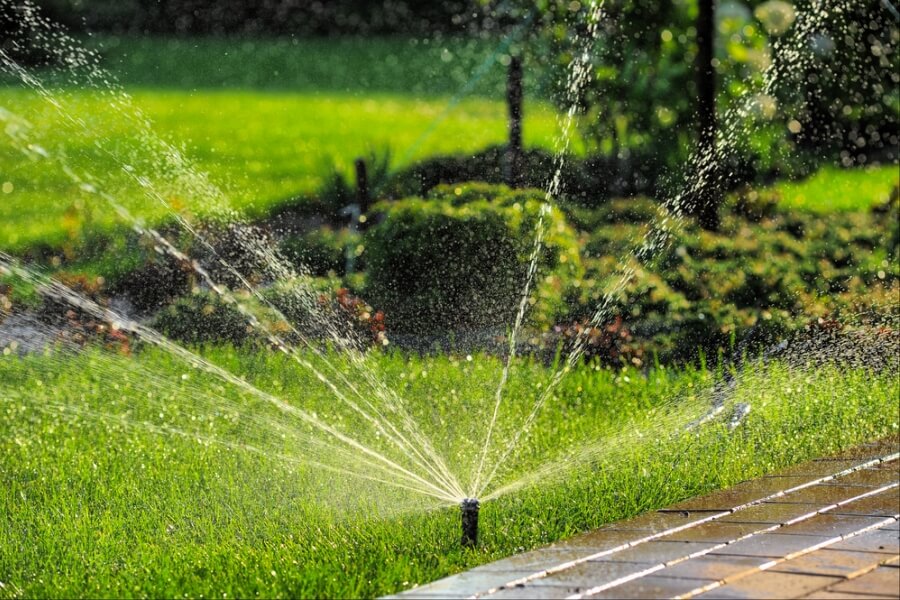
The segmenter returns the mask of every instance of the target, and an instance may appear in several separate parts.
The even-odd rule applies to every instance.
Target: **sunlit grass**
[[[417,99],[409,96],[383,95],[361,98],[346,94],[227,91],[139,91],[134,92],[134,104],[152,120],[156,134],[183,149],[196,166],[227,192],[231,207],[254,214],[293,196],[313,193],[336,166],[347,171],[356,157],[390,151],[395,169],[430,155],[473,152],[504,141],[506,134],[504,103],[481,99],[466,99],[446,114],[448,98]],[[66,100],[70,111],[85,120],[89,129],[69,129],[51,108],[29,91],[0,89],[0,104],[34,124],[33,137],[55,158],[62,157],[75,171],[89,173],[118,192],[123,168],[106,153],[125,143],[133,143],[137,132],[110,110],[106,100],[78,91]],[[54,160],[33,161],[7,144],[0,146],[0,180],[6,185],[0,204],[0,248],[16,249],[39,241],[56,245],[67,236],[67,209],[89,201]],[[547,106],[533,105],[525,117],[525,143],[552,148],[557,119]],[[153,224],[165,215],[165,209],[132,189],[119,198],[132,211]],[[112,221],[112,210],[102,204],[91,211],[94,224],[104,225]],[[203,215],[207,198],[184,199],[185,208]],[[152,164],[154,156],[142,156],[143,160]],[[183,199],[172,198],[177,206]]]
[[[733,432],[718,424],[688,435],[658,414],[674,401],[689,405],[715,378],[703,370],[599,371],[583,366],[571,374],[523,446],[518,472],[540,468],[544,458],[598,441],[601,451],[585,462],[570,464],[563,458],[538,483],[483,505],[481,546],[473,552],[458,548],[458,512],[451,508],[390,515],[387,508],[415,506],[403,492],[310,468],[309,456],[295,455],[273,427],[261,406],[208,376],[155,351],[128,358],[95,353],[0,358],[0,568],[3,596],[42,596],[369,597],[395,591],[649,509],[897,431],[897,380],[887,375],[820,369],[803,373],[776,366],[738,376],[737,398],[754,402],[750,416]],[[477,440],[483,423],[469,412],[470,399],[492,388],[499,364],[494,358],[454,356],[408,360],[396,355],[372,358],[373,363],[404,396],[424,429]],[[298,406],[315,406],[332,420],[342,412],[306,373],[282,358],[211,348],[204,354]],[[521,364],[512,382],[510,423],[547,372],[539,364]],[[179,428],[189,435],[153,432],[147,422]],[[242,441],[267,450],[261,454],[240,447]],[[221,394],[219,403],[201,401],[204,394]],[[654,435],[630,436],[637,428]]]
[[[776,184],[774,188],[780,195],[780,206],[788,210],[802,210],[823,213],[842,211],[865,211],[876,205],[886,201],[896,186],[900,185],[900,174],[897,164],[859,169],[840,169],[832,167],[823,168],[805,180],[793,182],[787,181]]]

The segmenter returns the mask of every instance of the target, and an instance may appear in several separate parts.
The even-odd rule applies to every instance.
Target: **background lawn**
[[[476,98],[462,101],[446,118],[437,121],[447,106],[448,98],[423,100],[410,97],[381,95],[365,99],[345,94],[316,94],[230,90],[187,92],[142,90],[134,93],[134,103],[154,121],[154,131],[177,146],[183,146],[198,169],[226,191],[232,207],[254,214],[295,195],[313,193],[335,167],[347,171],[356,157],[389,150],[397,167],[430,155],[475,151],[503,141],[506,134],[505,108],[503,103]],[[153,223],[166,213],[123,181],[121,167],[93,144],[102,136],[107,149],[140,144],[122,118],[109,113],[105,100],[75,91],[71,103],[89,123],[89,129],[71,133],[32,93],[15,90],[0,90],[0,104],[36,125],[32,135],[54,157],[64,156],[68,166],[93,175],[105,190],[114,193],[124,205]],[[14,249],[39,241],[54,244],[66,237],[65,212],[80,198],[80,192],[57,164],[45,160],[33,161],[9,145],[0,146],[0,179],[13,185],[5,187],[0,205],[0,248]],[[557,124],[554,114],[545,107],[534,106],[525,122],[526,143],[551,147]],[[101,203],[92,212],[95,223],[104,224],[114,219],[110,209]],[[206,198],[192,198],[183,207],[203,214]],[[144,152],[138,158],[150,166],[157,158]],[[34,113],[46,115],[35,120]]]
[[[471,153],[506,140],[506,110],[502,92],[504,68],[494,42],[455,40],[420,44],[412,39],[363,39],[244,42],[218,39],[180,40],[101,38],[92,42],[105,56],[104,64],[134,97],[133,105],[150,119],[154,133],[183,150],[201,172],[227,191],[232,208],[257,213],[296,194],[312,194],[335,167],[347,173],[355,157],[389,152],[393,169],[434,154]],[[14,86],[0,89],[0,117],[8,123],[16,115],[30,122],[29,142],[41,145],[55,159],[62,158],[70,168],[91,174],[130,209],[154,223],[165,211],[122,183],[121,167],[94,144],[128,155],[122,148],[138,148],[135,162],[144,162],[151,177],[155,157],[142,150],[128,110],[124,117],[110,109],[108,100],[86,91],[65,89],[60,97],[69,113],[83,120],[85,126],[68,127],[56,111],[34,93]],[[0,145],[0,183],[5,183],[0,204],[0,248],[15,250],[39,241],[54,245],[67,237],[66,213],[79,199],[79,191],[56,162],[33,161],[7,144]],[[526,104],[525,144],[552,149],[557,132],[556,115],[545,101],[535,100]],[[206,198],[181,199],[183,207],[203,214]],[[109,209],[102,205],[93,211],[92,220],[102,225],[112,220]]]
[[[875,205],[885,203],[896,187],[900,185],[900,172],[897,165],[881,166],[850,170],[827,167],[820,170],[807,179],[794,182],[789,181],[781,182],[770,188],[779,194],[781,206],[789,210],[799,210],[823,213],[842,211],[865,211]]]

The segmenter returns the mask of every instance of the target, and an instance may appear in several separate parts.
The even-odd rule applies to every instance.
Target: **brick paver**
[[[787,598],[900,598],[900,455],[896,439],[860,447],[842,455],[795,466],[778,473],[589,532],[551,546],[505,559],[401,593],[400,598]]]

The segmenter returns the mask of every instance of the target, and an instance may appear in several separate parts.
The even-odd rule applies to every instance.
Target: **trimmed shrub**
[[[284,256],[297,266],[308,270],[311,275],[321,277],[331,277],[344,275],[346,270],[346,254],[348,248],[355,253],[356,249],[360,246],[362,238],[359,234],[355,234],[346,229],[336,230],[326,227],[298,235],[290,235],[282,239],[279,246]],[[361,268],[361,264],[358,259],[355,265],[357,269]]]
[[[367,284],[366,296],[373,304],[386,310],[388,331],[423,334],[498,328],[509,325],[517,310],[543,200],[543,194],[536,190],[512,190],[503,185],[465,184],[454,186],[437,186],[426,199],[414,198],[376,205],[377,223],[366,235]],[[534,290],[531,321],[544,328],[564,314],[583,273],[575,234],[558,208],[552,206],[544,217],[545,243]]]
[[[241,345],[250,340],[254,332],[247,319],[231,304],[227,303],[213,292],[199,292],[183,298],[156,314],[150,326],[172,339],[189,344],[197,344],[219,342],[229,342],[235,345]]]
[[[614,315],[621,316],[632,338],[628,342],[632,356],[642,360],[654,353],[664,362],[685,362],[696,358],[700,350],[711,358],[721,351],[743,352],[767,345],[820,319],[837,319],[869,310],[879,313],[896,311],[900,289],[900,269],[898,265],[900,218],[896,201],[869,212],[818,214],[780,211],[773,196],[753,195],[750,190],[742,190],[727,202],[722,212],[722,225],[719,232],[704,231],[690,220],[677,230],[669,248],[647,264],[631,263],[635,274],[623,290]],[[584,294],[571,313],[576,319],[586,319],[600,299],[603,282],[620,269],[623,257],[639,243],[652,218],[644,201],[615,200],[593,211],[575,211],[580,224],[592,226],[586,246]],[[617,347],[607,358],[617,358],[627,353]]]

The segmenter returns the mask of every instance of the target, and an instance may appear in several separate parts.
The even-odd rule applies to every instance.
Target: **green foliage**
[[[900,87],[888,74],[898,70],[897,27],[888,10],[876,3],[857,3],[842,10],[820,11],[812,42],[790,25],[815,11],[805,3],[779,2],[791,15],[776,26],[772,3],[761,0],[738,0],[716,3],[715,36],[715,68],[719,117],[736,108],[727,125],[728,141],[737,146],[735,155],[720,158],[728,171],[748,174],[778,172],[796,173],[827,160],[840,159],[845,166],[869,163],[874,159],[896,160]],[[610,0],[604,3],[596,41],[591,50],[592,79],[577,100],[585,118],[580,123],[592,150],[609,156],[640,157],[654,153],[668,168],[679,169],[696,140],[696,114],[697,0]],[[484,0],[515,20],[532,11],[539,12],[534,37],[539,39],[535,60],[556,64],[558,88],[566,82],[565,67],[580,49],[574,43],[585,30],[591,4],[551,1],[536,6],[529,2],[494,3]],[[763,73],[773,63],[780,63],[778,81],[762,86]],[[556,93],[558,104],[568,109],[569,99],[564,88]],[[802,64],[783,65],[803,55]]]
[[[351,233],[348,229],[336,230],[327,227],[323,227],[303,234],[289,235],[282,239],[279,246],[284,256],[296,264],[299,268],[308,269],[311,275],[322,277],[344,276],[348,251],[355,254],[360,245],[361,235]]]
[[[152,327],[169,338],[187,344],[196,344],[228,342],[235,345],[241,345],[254,338],[254,333],[246,317],[234,306],[224,301],[216,294],[209,292],[197,292],[179,300],[157,313],[152,320]]]
[[[656,352],[664,362],[689,360],[697,356],[698,348],[713,357],[719,351],[730,351],[734,340],[752,339],[764,345],[821,318],[837,318],[870,308],[882,313],[894,311],[900,291],[900,216],[896,202],[877,211],[821,214],[782,210],[771,190],[743,190],[729,199],[720,232],[704,231],[690,221],[677,232],[669,247],[657,260],[644,264],[628,262],[635,272],[619,299],[620,313],[645,357]],[[622,259],[642,239],[653,210],[652,202],[615,201],[596,211],[575,211],[576,222],[591,229],[586,248],[584,294],[576,314],[590,314],[602,291],[614,281]]]
[[[463,184],[456,186],[438,186],[426,199],[412,198],[376,206],[378,224],[370,229],[366,237],[367,284],[366,295],[372,303],[385,311],[389,330],[409,331],[418,333],[504,327],[516,313],[543,199],[542,193],[535,190],[522,191],[484,184]],[[534,290],[533,320],[544,326],[565,312],[567,301],[582,273],[576,237],[555,205],[544,215],[545,249],[540,259],[541,273]]]

